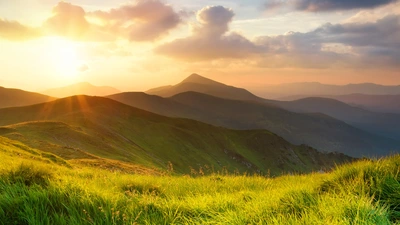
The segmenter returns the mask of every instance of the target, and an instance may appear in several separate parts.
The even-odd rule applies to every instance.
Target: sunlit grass
[[[399,177],[400,155],[381,160],[365,160],[340,167],[330,173],[323,174],[317,173],[305,175],[288,175],[274,178],[216,173],[205,176],[198,176],[150,175],[129,174],[79,166],[58,160],[52,160],[41,155],[38,150],[16,148],[13,141],[3,139],[0,145],[0,224],[397,224],[400,218],[400,188]]]

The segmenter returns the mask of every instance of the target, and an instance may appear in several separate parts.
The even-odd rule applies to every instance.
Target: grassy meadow
[[[57,156],[30,148],[18,142],[0,136],[0,224],[7,224],[400,224],[400,156],[394,156],[379,160],[365,160],[341,166],[329,173],[314,173],[306,175],[283,175],[275,178],[252,175],[229,174],[223,171],[205,174],[201,171],[194,171],[187,175],[175,175],[172,166],[169,171],[159,171],[142,168],[134,168],[119,166],[119,170],[91,166],[78,160],[65,161]]]

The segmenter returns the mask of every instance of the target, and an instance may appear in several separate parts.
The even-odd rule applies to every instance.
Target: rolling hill
[[[171,98],[171,99],[204,112],[211,116],[209,121],[203,121],[213,124],[238,129],[266,129],[275,133],[296,144],[307,144],[318,149],[326,151],[338,151],[352,156],[381,155],[386,155],[393,150],[399,150],[400,142],[395,140],[378,136],[353,127],[341,121],[325,115],[317,113],[299,113],[288,111],[277,106],[256,102],[249,102],[223,99],[193,92],[179,94]]]
[[[208,168],[183,175],[148,169],[140,166],[109,160],[65,160],[53,154],[29,147],[20,142],[0,136],[0,224],[78,224],[82,225],[105,224],[115,225],[136,224],[265,224],[277,225],[310,224],[356,224],[385,225],[398,224],[400,217],[399,155],[377,160],[365,159],[339,166],[333,170],[322,173],[298,174],[288,173],[278,177],[231,173],[218,171]]]
[[[177,85],[160,87],[152,89],[146,91],[147,94],[156,95],[163,97],[170,97],[180,93],[191,91],[202,93],[219,97],[224,98],[239,100],[249,100],[256,101],[260,98],[256,96],[248,91],[244,89],[226,85],[201,76],[197,74],[192,74]]]
[[[24,90],[0,87],[0,108],[14,107],[19,106],[23,106],[36,104],[50,101],[55,100],[55,98],[37,93],[24,91]]]
[[[95,86],[91,84],[86,82],[81,82],[83,83],[78,83],[63,87],[50,89],[43,91],[43,94],[54,96],[60,98],[72,96],[77,95],[83,95],[100,96],[104,96],[119,93],[120,91],[112,87],[104,86]]]
[[[333,153],[323,154],[307,146],[295,146],[276,135],[264,130],[255,130],[239,131],[218,127],[187,119],[175,119],[158,115],[129,106],[107,98],[82,96],[72,96],[47,103],[23,107],[0,109],[0,135],[22,143],[32,148],[36,148],[53,153],[65,159],[84,160],[89,160],[97,157],[131,163],[151,168],[166,170],[171,162],[175,171],[181,173],[190,173],[191,168],[197,170],[204,166],[213,168],[217,171],[221,171],[225,168],[230,171],[234,170],[278,174],[284,171],[293,171],[304,172],[328,167],[352,159],[344,155]]]
[[[343,121],[351,125],[375,134],[391,138],[400,140],[400,114],[383,113],[373,112],[363,109],[348,105],[337,100],[325,98],[313,97],[286,102],[282,101],[275,101],[275,104],[290,111],[304,113],[323,113]]]
[[[327,98],[332,98],[346,103],[352,105],[364,108],[372,111],[388,113],[400,113],[400,95],[375,95],[355,94],[349,95],[330,96]]]
[[[312,97],[317,97],[334,99],[356,107],[364,109],[375,112],[390,113],[400,113],[400,95],[378,95],[356,94],[350,94],[348,95],[332,95],[310,96],[302,95],[288,96],[278,99],[282,101],[292,101]]]
[[[190,86],[196,87],[194,83],[202,87],[201,93],[218,97],[212,98],[193,93],[189,94],[180,93],[169,98],[169,100],[158,98],[154,101],[153,97],[147,96],[145,101],[136,101],[132,94],[124,93],[110,97],[126,104],[168,116],[191,118],[216,125],[237,129],[267,129],[296,144],[306,144],[325,151],[337,151],[354,156],[373,155],[385,155],[390,152],[399,150],[400,142],[392,139],[398,137],[398,130],[396,126],[387,125],[398,121],[395,114],[377,115],[370,112],[349,106],[337,105],[331,107],[334,113],[326,113],[330,110],[325,110],[315,107],[305,113],[297,108],[297,104],[259,98],[247,91],[219,83],[196,74],[190,76],[179,84],[174,86],[167,86],[155,89],[162,95],[163,90],[168,90],[169,94],[183,91],[179,86],[189,81]],[[215,87],[220,87],[218,94],[208,91]],[[357,127],[352,127],[338,120],[344,120]],[[181,103],[178,107],[170,100]],[[197,92],[198,88],[194,88],[191,92]],[[250,93],[252,97],[247,97],[245,93]],[[227,101],[239,99],[246,101]],[[191,89],[187,85],[184,90]],[[334,130],[325,124],[333,126]],[[129,100],[132,96],[133,100]]]
[[[172,100],[155,95],[151,95],[141,92],[122,92],[124,93],[113,94],[115,95],[104,96],[106,97],[128,105],[151,112],[162,115],[170,117],[191,118],[189,117],[193,116],[199,119],[203,114],[196,109],[191,107]]]
[[[321,150],[328,151],[336,151],[351,155],[360,157],[364,155],[384,155],[395,149],[399,146],[399,142],[389,139],[380,137],[355,128],[345,123],[328,116],[322,114],[300,113],[291,112],[271,104],[256,102],[232,100],[225,99],[194,92],[185,92],[169,98],[163,98],[156,96],[152,96],[141,93],[122,93],[108,97],[126,104],[156,113],[168,116],[189,118],[216,125],[236,129],[266,129],[278,134],[293,143],[300,144],[306,144]]]

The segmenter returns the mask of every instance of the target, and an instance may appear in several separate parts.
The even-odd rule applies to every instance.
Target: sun
[[[49,40],[50,50],[49,56],[51,57],[52,65],[56,72],[59,77],[65,79],[72,80],[77,78],[79,74],[79,68],[84,64],[80,58],[78,51],[78,47],[76,43],[72,41],[65,39],[58,38],[54,38]]]

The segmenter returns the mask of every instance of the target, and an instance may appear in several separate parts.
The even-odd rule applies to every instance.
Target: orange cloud
[[[54,35],[66,37],[76,40],[85,41],[112,41],[118,38],[128,39],[130,41],[153,41],[160,38],[176,27],[182,22],[180,13],[175,12],[171,6],[165,4],[158,0],[138,0],[136,2],[106,11],[101,11],[87,12],[80,6],[62,1],[55,6],[52,11],[53,15],[49,18],[45,20],[41,28],[35,29],[25,26],[17,22],[12,22],[0,19],[0,37],[16,41],[44,35]]]
[[[97,11],[89,13],[87,15],[101,21],[103,27],[111,32],[115,32],[126,37],[131,41],[152,41],[159,38],[164,35],[168,34],[170,30],[178,26],[181,22],[180,14],[174,11],[172,7],[157,0],[140,0],[133,4],[126,5],[106,11]]]
[[[155,49],[155,52],[164,55],[189,61],[198,61],[225,58],[243,58],[248,57],[253,54],[258,53],[262,50],[240,34],[234,33],[227,34],[229,28],[229,24],[232,20],[234,14],[232,10],[221,6],[208,6],[199,11],[197,15],[198,24],[194,25],[192,35],[186,38],[178,39],[160,46]]]
[[[90,27],[90,25],[85,18],[85,12],[83,8],[79,6],[73,5],[70,3],[63,2],[59,2],[53,9],[53,16],[46,20],[44,27],[49,33],[69,37],[75,39],[79,39],[87,33]]]
[[[10,21],[0,18],[0,37],[10,40],[16,40],[20,41],[25,40],[36,38],[41,35],[41,33],[39,29],[33,28],[26,26],[23,25],[15,21]]]

